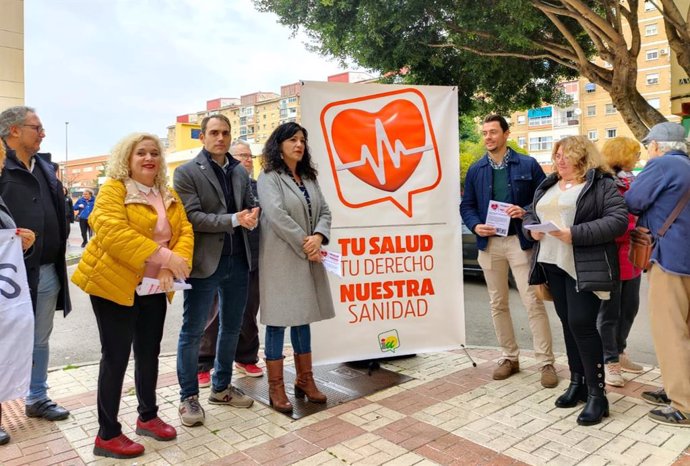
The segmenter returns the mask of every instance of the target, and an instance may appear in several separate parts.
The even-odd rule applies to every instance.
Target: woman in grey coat
[[[330,232],[331,214],[316,180],[317,173],[312,164],[307,142],[307,131],[297,123],[286,123],[276,128],[267,141],[263,153],[263,173],[258,177],[257,187],[262,206],[259,265],[261,314],[261,323],[266,325],[265,352],[268,374],[270,404],[279,412],[290,412],[293,406],[286,397],[283,378],[283,348],[285,327],[290,326],[296,371],[294,391],[296,397],[306,397],[310,402],[325,403],[327,398],[315,385],[312,370],[310,323],[331,318],[335,315],[326,272],[321,262],[320,246],[328,244]]]

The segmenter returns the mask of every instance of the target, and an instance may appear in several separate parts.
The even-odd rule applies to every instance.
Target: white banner
[[[21,240],[16,234],[16,230],[0,230],[0,402],[20,398],[28,392],[32,362],[34,330],[34,317],[21,246]]]
[[[332,213],[333,222],[328,250],[342,254],[342,277],[329,276],[337,317],[313,325],[312,340],[314,360],[320,364],[376,358],[458,348],[465,338],[462,272],[461,230],[459,218],[459,155],[457,91],[451,87],[305,82],[302,88],[301,101],[302,123],[308,131],[311,154],[319,171],[319,181]]]

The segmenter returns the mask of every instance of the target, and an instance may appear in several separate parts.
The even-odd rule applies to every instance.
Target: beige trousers
[[[519,238],[515,235],[504,237],[490,237],[486,251],[479,251],[478,261],[483,271],[489,294],[492,317],[496,336],[503,353],[503,358],[518,362],[519,350],[516,340],[509,305],[509,268],[512,272],[521,298],[528,315],[529,325],[531,330],[536,359],[541,366],[554,363],[554,357],[552,349],[552,337],[547,314],[543,302],[536,297],[533,286],[528,286],[528,280],[532,250],[523,251],[520,246]]]
[[[660,367],[664,387],[673,407],[685,413],[690,413],[690,276],[681,276],[666,272],[654,263],[648,274],[649,286],[648,302],[652,334],[655,348]]]

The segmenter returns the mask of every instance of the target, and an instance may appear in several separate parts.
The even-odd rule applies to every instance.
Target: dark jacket
[[[31,292],[32,302],[35,310],[36,302],[36,297],[40,268],[40,260],[42,251],[44,234],[57,234],[59,238],[60,249],[55,267],[62,286],[58,298],[56,310],[64,310],[65,317],[70,311],[71,307],[65,258],[66,248],[66,222],[60,220],[65,218],[65,207],[63,186],[56,177],[53,166],[37,154],[34,171],[41,169],[48,183],[51,194],[51,203],[55,206],[58,220],[58,232],[46,232],[43,223],[44,218],[39,197],[40,189],[38,180],[17,159],[13,149],[7,148],[7,157],[4,169],[0,177],[0,195],[9,209],[18,227],[26,228],[35,232],[36,237],[32,252],[24,256],[28,282]]]
[[[572,242],[578,291],[612,291],[614,284],[619,278],[618,254],[615,238],[626,232],[628,221],[628,211],[622,196],[619,192],[615,181],[611,175],[592,168],[586,175],[586,183],[577,199],[574,223],[571,228]],[[557,173],[553,173],[546,178],[535,193],[533,202],[523,220],[523,225],[542,223],[536,214],[535,207],[546,191],[557,183],[558,179]],[[542,267],[537,264],[540,243],[538,241],[533,256],[529,279],[529,284],[540,284],[546,281]]]
[[[487,213],[489,202],[492,198],[493,188],[493,171],[486,153],[484,156],[470,167],[466,176],[460,209],[463,222],[473,233],[476,225],[486,223]],[[525,208],[532,202],[535,190],[544,179],[545,175],[539,163],[532,157],[523,155],[509,149],[510,159],[507,164],[509,184],[513,204]],[[525,236],[521,228],[522,224],[521,219],[512,219],[523,250],[532,248],[533,242],[529,236]],[[488,244],[488,237],[476,236],[478,250],[485,250]]]

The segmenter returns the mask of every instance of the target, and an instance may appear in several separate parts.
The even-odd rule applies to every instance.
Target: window
[[[81,173],[81,169],[77,168],[75,168],[71,170],[72,175],[73,174],[77,174]]]
[[[653,108],[658,109],[660,108],[660,98],[650,98],[652,99],[647,99],[647,101]]]
[[[615,138],[617,135],[617,129],[615,128],[608,128],[610,129],[606,129],[606,137],[610,139],[613,138]]]
[[[517,139],[517,143],[519,147],[524,148],[526,147],[526,137],[522,136],[519,136]]]
[[[517,119],[517,123],[522,125],[526,123],[526,116],[524,115],[519,115]]]
[[[658,32],[656,23],[652,23],[654,24],[650,24],[645,27],[645,36],[649,36],[656,35]]]
[[[650,1],[645,1],[644,4],[644,11],[647,12],[655,10],[655,8],[652,2]]]
[[[596,141],[598,138],[598,133],[596,129],[594,130],[589,130],[587,134],[588,139],[594,141]]]
[[[590,82],[585,84],[585,91],[588,93],[592,93],[596,91],[596,84]]]
[[[529,148],[530,152],[543,151],[547,151],[552,149],[553,141],[552,136],[546,136],[542,137],[531,137],[529,141]]]
[[[659,53],[658,49],[651,49],[646,52],[646,60],[654,60],[658,59],[659,55]]]
[[[83,171],[86,173],[87,172],[92,172],[94,168],[92,167],[85,167]]]
[[[615,114],[617,110],[616,109],[613,103],[607,103],[605,109],[605,113],[608,115]]]
[[[649,85],[654,85],[659,84],[659,73],[651,73],[646,75],[646,84]]]
[[[595,116],[596,114],[596,105],[588,105],[586,111],[587,109],[587,116]]]

